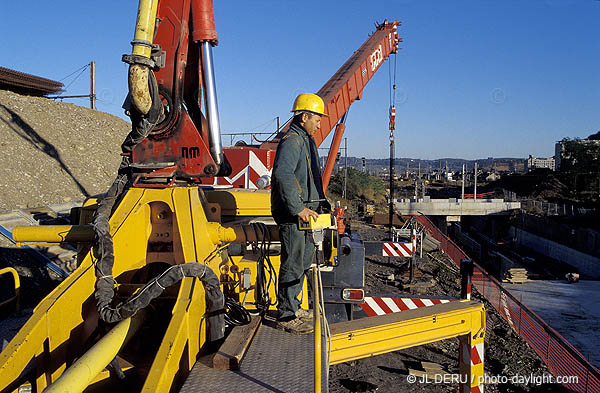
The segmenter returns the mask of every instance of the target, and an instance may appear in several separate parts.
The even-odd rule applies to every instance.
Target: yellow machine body
[[[154,320],[150,323],[122,321],[114,332],[97,334],[99,323],[94,294],[95,283],[94,254],[88,226],[92,219],[96,201],[91,199],[82,207],[80,226],[19,229],[17,241],[53,242],[78,238],[80,263],[77,269],[37,306],[32,316],[0,355],[0,391],[18,392],[20,386],[32,385],[38,392],[49,390],[97,392],[111,390],[110,372],[98,366],[116,355],[132,391],[153,392],[177,391],[184,382],[206,343],[206,325],[203,318],[206,310],[204,287],[198,279],[186,277],[178,284],[168,288],[153,302],[149,314]],[[153,277],[152,268],[158,265],[173,265],[192,262],[206,264],[219,276],[222,290],[227,296],[236,298],[251,310],[256,308],[257,251],[249,244],[261,239],[251,222],[271,223],[268,193],[251,190],[235,190],[204,192],[198,187],[132,188],[127,191],[109,219],[114,246],[114,269],[116,300],[125,300]],[[485,312],[481,303],[460,301],[387,315],[372,317],[330,325],[331,339],[319,352],[328,351],[330,365],[454,337],[466,345],[482,345],[485,333]],[[475,365],[460,364],[460,372],[475,380],[483,375],[483,362]],[[268,255],[275,271],[279,271],[279,254]],[[305,284],[301,300],[303,308],[307,308],[308,298]],[[269,287],[269,298],[276,299],[276,286]],[[132,339],[129,326],[136,326],[140,331]],[[270,225],[270,236],[276,241],[276,226]],[[320,386],[320,372],[315,371],[315,386]],[[239,247],[226,247],[229,242],[239,243]],[[324,222],[331,223],[331,216],[325,215]],[[36,364],[26,373],[29,364]]]
[[[247,221],[270,209],[267,193],[235,190],[205,193],[198,187],[177,187],[165,189],[133,188],[128,190],[110,218],[110,224],[114,245],[114,265],[113,272],[116,282],[116,297],[126,299],[150,279],[145,272],[155,264],[180,264],[188,262],[205,263],[205,259],[226,242],[243,241],[254,236],[235,227],[226,227],[217,222],[221,217],[232,222]],[[36,308],[33,315],[0,355],[0,391],[16,389],[23,380],[22,372],[33,358],[38,366],[33,374],[25,378],[36,386],[37,391],[41,391],[56,381],[75,360],[81,356],[98,324],[94,295],[95,276],[94,267],[95,259],[90,243],[80,243],[80,263],[77,269],[46,297]],[[158,332],[143,334],[159,338],[152,365],[147,364],[148,359],[138,359],[134,356],[122,359],[129,373],[134,373],[141,390],[147,392],[163,392],[179,385],[192,367],[200,350],[205,343],[205,325],[202,318],[205,311],[204,288],[198,279],[184,278],[180,284],[166,290],[159,300],[169,304],[170,321]],[[206,263],[221,279],[223,286],[230,285],[234,287],[245,268],[249,269],[252,283],[256,281],[257,269],[256,254],[242,245],[240,255],[218,255]],[[57,233],[65,234],[64,228],[43,228],[40,233],[33,226],[29,231],[23,229],[20,236],[38,242],[56,241]],[[83,226],[75,226],[78,239],[90,241],[85,225],[91,221],[95,200],[90,200],[83,207],[81,217]],[[239,293],[240,301],[245,300],[246,307],[252,309],[255,301],[254,285]],[[103,387],[108,373],[101,373],[91,386]],[[271,255],[270,259],[275,270],[279,270],[279,255]],[[272,285],[268,294],[274,300],[276,288]],[[214,222],[208,221],[207,211]],[[302,305],[307,306],[306,295]]]

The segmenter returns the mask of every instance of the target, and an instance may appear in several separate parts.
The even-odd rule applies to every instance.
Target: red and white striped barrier
[[[405,243],[389,242],[385,242],[382,246],[382,255],[390,257],[408,257],[412,256],[413,251],[415,247],[414,247],[413,243]]]
[[[481,372],[476,374],[483,376],[484,346],[483,340],[474,344],[470,344],[468,338],[460,339],[459,354],[459,361],[462,363],[458,366],[462,370],[461,372],[468,376],[466,383],[461,383],[461,393],[484,393],[484,383],[479,383],[484,381],[475,381],[476,378],[473,374],[473,367],[481,368]]]
[[[449,302],[455,300],[441,299],[402,298],[380,297],[365,297],[365,302],[361,306],[364,312],[369,316],[383,315],[422,307],[426,307]]]

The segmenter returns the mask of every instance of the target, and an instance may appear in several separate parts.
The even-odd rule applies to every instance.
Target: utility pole
[[[390,132],[389,136],[390,144],[390,180],[389,209],[389,233],[390,239],[393,239],[393,227],[394,205],[394,167],[395,145],[394,139],[395,121],[395,106],[390,106],[390,117],[389,128]],[[397,87],[394,83],[394,89]]]
[[[344,182],[343,195],[343,199],[346,199],[347,197],[347,157],[348,159],[347,150],[347,138],[344,138],[345,161],[344,166]]]
[[[277,133],[279,133],[280,129],[280,118],[278,115],[276,118],[277,129]]]
[[[96,109],[96,99],[95,78],[95,62],[91,60],[90,65],[90,108],[94,110]]]
[[[463,162],[462,171],[462,190],[461,199],[461,203],[464,203],[465,187],[465,173],[466,167],[465,169],[465,165]]]
[[[474,200],[478,199],[477,198],[477,181],[478,169],[478,165],[476,161],[474,165],[474,170],[475,174],[474,177]]]

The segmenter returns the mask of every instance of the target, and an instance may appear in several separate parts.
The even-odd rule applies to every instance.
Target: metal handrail
[[[16,300],[15,307],[18,314],[20,311],[20,280],[19,276],[17,272],[14,268],[10,267],[7,267],[0,269],[0,276],[6,274],[12,274],[13,278],[15,291],[15,295],[11,298],[0,303],[0,308]]]
[[[316,393],[321,393],[321,362],[322,356],[321,352],[322,348],[321,342],[321,321],[319,297],[319,280],[318,267],[316,264],[312,267],[313,281],[313,301],[314,323],[314,387],[313,391]]]

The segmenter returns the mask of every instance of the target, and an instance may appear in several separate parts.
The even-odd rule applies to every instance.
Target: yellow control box
[[[310,217],[308,222],[303,221],[301,218],[298,218],[299,226],[299,230],[312,230],[326,228],[333,226],[333,221],[332,216],[329,212],[325,214],[319,214],[319,218],[316,220],[312,217]]]

